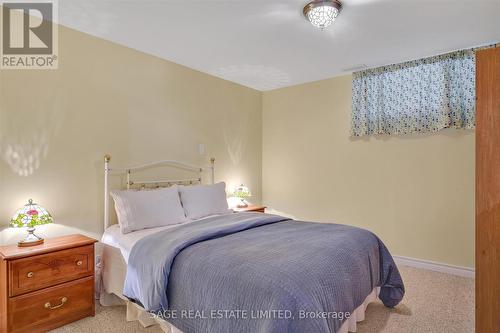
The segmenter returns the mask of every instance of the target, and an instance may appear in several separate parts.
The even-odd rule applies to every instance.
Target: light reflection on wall
[[[19,101],[16,106],[6,106],[0,103],[0,157],[10,168],[15,174],[25,177],[33,174],[36,170],[40,168],[42,160],[47,156],[49,149],[50,141],[55,134],[62,120],[59,110],[51,101],[42,102],[29,104]]]
[[[34,173],[40,166],[40,161],[47,156],[48,148],[48,139],[46,133],[35,133],[32,138],[23,138],[21,142],[7,143],[3,140],[0,141],[0,151],[4,160],[9,166],[11,170],[20,176],[28,176]]]
[[[250,119],[250,114],[242,112],[239,110],[235,110],[231,115],[227,115],[224,120],[225,126],[224,125],[223,135],[226,149],[234,166],[239,165],[241,161],[246,148],[249,128],[248,127]]]

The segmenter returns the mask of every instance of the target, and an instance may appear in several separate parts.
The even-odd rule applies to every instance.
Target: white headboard
[[[104,231],[109,227],[109,175],[111,171],[115,171],[118,173],[124,173],[126,176],[126,186],[129,190],[133,185],[145,187],[145,186],[166,187],[176,184],[181,185],[191,185],[203,182],[202,181],[202,176],[204,171],[210,171],[210,182],[214,184],[214,172],[215,158],[210,158],[210,165],[207,167],[199,167],[173,160],[163,160],[130,167],[115,169],[110,168],[111,155],[104,155]],[[177,179],[173,180],[169,179],[151,180],[146,179],[140,180],[132,179],[132,172],[158,167],[180,168],[192,172],[198,176],[196,178],[184,179]]]

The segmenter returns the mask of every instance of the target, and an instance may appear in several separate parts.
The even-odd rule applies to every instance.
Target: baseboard
[[[397,265],[407,266],[445,273],[464,277],[471,278],[475,278],[475,269],[466,267],[457,266],[441,263],[430,261],[412,258],[401,256],[393,256],[394,259]]]

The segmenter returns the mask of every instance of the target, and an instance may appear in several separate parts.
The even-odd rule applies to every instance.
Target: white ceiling
[[[73,0],[59,0],[60,23],[64,25],[237,83],[263,91],[327,78],[346,73],[346,69],[364,64],[370,67],[416,59],[459,49],[500,41],[500,0],[344,0],[342,12],[332,26],[322,31],[309,24],[302,15],[302,9],[308,0]]]

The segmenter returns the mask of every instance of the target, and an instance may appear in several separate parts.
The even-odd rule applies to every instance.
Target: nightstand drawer
[[[65,324],[94,314],[94,305],[93,296],[94,281],[92,276],[27,294],[8,299],[8,312],[9,332],[28,332],[32,333],[37,332],[45,332],[50,329],[61,326]]]
[[[93,251],[93,245],[89,245],[60,251],[9,261],[9,282],[10,286],[9,291],[9,296],[15,296],[61,283],[92,275],[94,262]]]

